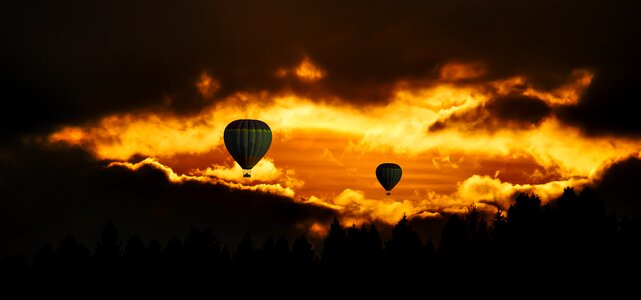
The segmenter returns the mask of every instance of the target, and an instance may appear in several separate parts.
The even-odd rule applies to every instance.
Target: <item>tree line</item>
[[[336,277],[373,274],[397,274],[411,270],[422,270],[428,278],[443,274],[458,274],[464,270],[483,270],[499,274],[508,274],[551,270],[588,270],[592,268],[618,268],[624,266],[639,266],[641,249],[641,223],[638,216],[626,216],[620,219],[607,213],[596,192],[587,188],[577,194],[572,188],[567,188],[559,198],[543,206],[538,195],[520,193],[506,212],[500,211],[492,218],[486,218],[483,213],[473,206],[464,214],[450,216],[442,229],[440,241],[422,239],[412,227],[411,221],[404,215],[393,228],[390,238],[384,240],[374,224],[344,227],[336,218],[331,225],[320,249],[315,249],[304,234],[290,242],[283,235],[275,239],[269,238],[259,245],[248,233],[233,250],[219,242],[211,229],[192,229],[183,240],[174,237],[164,246],[156,239],[147,243],[137,234],[122,243],[114,222],[108,221],[93,252],[69,234],[56,248],[48,242],[37,253],[29,267],[19,255],[3,259],[0,272],[15,279],[46,280],[57,278],[111,277],[128,280],[173,278],[178,279],[193,276],[204,278],[216,277],[252,279],[273,279],[274,274],[286,274],[287,278],[322,277],[329,273]]]

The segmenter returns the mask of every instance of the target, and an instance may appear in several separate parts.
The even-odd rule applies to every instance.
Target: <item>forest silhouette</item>
[[[402,280],[407,272],[415,272],[434,281],[474,277],[480,280],[509,279],[517,274],[545,274],[549,277],[561,278],[568,274],[610,274],[603,270],[630,269],[637,275],[641,251],[641,224],[639,216],[617,216],[606,213],[597,193],[587,187],[578,194],[571,188],[566,188],[559,198],[543,206],[537,194],[517,194],[508,210],[489,218],[472,205],[465,214],[450,216],[442,229],[440,240],[424,239],[412,228],[410,220],[404,215],[393,228],[390,237],[384,240],[374,224],[344,227],[336,218],[329,227],[320,249],[315,249],[304,234],[289,242],[284,236],[266,239],[259,244],[248,232],[233,250],[220,242],[212,229],[192,229],[183,240],[175,237],[163,245],[157,240],[144,241],[138,234],[123,240],[113,222],[107,221],[94,251],[69,234],[56,248],[52,243],[45,244],[28,265],[25,256],[15,255],[3,258],[0,271],[4,277],[16,282],[88,282],[102,280],[142,284],[152,282],[188,282],[192,280],[202,280],[216,283],[223,287],[230,282],[311,281],[367,278],[373,283],[387,279]]]

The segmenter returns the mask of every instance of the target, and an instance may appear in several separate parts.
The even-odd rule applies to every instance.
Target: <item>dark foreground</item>
[[[562,197],[548,205],[542,206],[538,196],[520,194],[507,212],[486,220],[478,210],[470,208],[466,214],[451,216],[442,230],[441,240],[436,244],[430,239],[424,242],[404,216],[394,227],[390,238],[383,240],[375,225],[343,228],[335,219],[320,249],[315,250],[304,235],[290,242],[285,237],[269,238],[257,246],[249,234],[232,250],[221,244],[210,229],[192,229],[184,241],[174,238],[164,246],[155,240],[144,242],[137,234],[122,245],[115,225],[108,221],[94,252],[70,235],[57,248],[48,243],[38,251],[31,265],[21,254],[3,258],[0,269],[5,287],[21,288],[25,292],[43,292],[42,288],[49,287],[53,293],[94,287],[113,292],[135,287],[155,293],[175,289],[212,289],[220,292],[232,290],[239,295],[272,295],[298,288],[310,289],[320,294],[343,289],[372,293],[378,290],[420,290],[428,288],[435,292],[452,286],[467,287],[460,291],[491,294],[512,287],[530,288],[533,292],[545,288],[565,288],[586,291],[613,286],[618,290],[639,279],[641,270],[641,223],[638,216],[618,218],[605,212],[597,194],[587,188],[578,195],[568,188]]]

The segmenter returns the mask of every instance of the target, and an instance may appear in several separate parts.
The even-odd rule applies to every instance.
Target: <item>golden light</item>
[[[447,81],[456,81],[461,80],[478,78],[486,73],[486,69],[482,63],[470,63],[452,62],[444,65],[440,68],[439,73],[441,79]]]
[[[312,63],[310,59],[306,57],[301,62],[295,69],[295,73],[300,80],[311,81],[316,81],[322,79],[325,75],[324,71]]]
[[[549,105],[553,106],[566,105],[573,105],[577,104],[583,92],[590,84],[593,78],[593,73],[587,70],[575,70],[572,74],[569,83],[550,92],[544,92],[538,91],[530,87],[523,92],[524,95],[536,97],[545,101]]]
[[[196,85],[201,95],[205,98],[210,98],[214,96],[216,92],[220,89],[220,83],[209,74],[204,71],[201,75],[199,80]]]
[[[134,169],[144,165],[160,169],[173,181],[195,180],[221,183],[233,188],[265,191],[285,196],[297,202],[327,207],[336,210],[347,224],[378,220],[394,224],[404,213],[413,216],[434,217],[443,213],[462,212],[472,204],[487,211],[506,207],[515,191],[536,192],[544,202],[558,195],[568,186],[580,187],[598,177],[601,169],[615,161],[640,152],[641,141],[625,138],[584,136],[579,129],[564,125],[551,114],[537,124],[526,127],[479,128],[453,123],[438,131],[427,130],[437,122],[446,122],[452,115],[480,108],[494,97],[511,94],[539,97],[551,106],[575,105],[594,74],[587,71],[577,70],[568,83],[553,91],[540,91],[531,86],[524,77],[513,77],[482,84],[455,85],[449,81],[483,75],[478,66],[451,64],[443,71],[448,80],[424,87],[413,87],[400,82],[390,101],[361,108],[325,99],[310,99],[291,93],[241,92],[217,100],[196,116],[180,116],[167,113],[115,114],[85,127],[65,127],[49,136],[49,141],[70,143],[84,146],[100,158],[117,161],[112,164]],[[253,172],[251,182],[242,179],[240,168],[228,156],[222,142],[222,133],[228,123],[239,118],[252,118],[264,120],[274,130],[272,147]],[[379,162],[396,162],[403,167],[403,179],[387,198],[375,178],[374,171]],[[323,78],[323,72],[306,59],[296,69],[296,76],[314,81]],[[137,154],[155,158],[133,164],[125,161]]]
[[[284,186],[278,183],[255,183],[258,180],[245,180],[245,182],[239,182],[227,181],[221,178],[212,177],[206,174],[193,175],[177,174],[169,167],[160,163],[157,159],[151,158],[147,158],[142,161],[137,163],[121,162],[113,162],[106,166],[111,167],[118,166],[127,168],[133,170],[137,170],[143,167],[149,167],[157,169],[163,172],[167,176],[168,180],[175,183],[179,183],[187,181],[194,181],[215,183],[224,185],[235,189],[257,191],[265,192],[292,198],[294,197],[295,193],[292,188]],[[215,172],[215,168],[211,171]]]

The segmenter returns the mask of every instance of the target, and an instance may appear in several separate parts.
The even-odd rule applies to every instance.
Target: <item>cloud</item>
[[[480,77],[486,73],[486,67],[481,63],[469,63],[451,62],[442,66],[439,71],[440,79],[447,81],[459,81],[469,79],[474,79]]]
[[[251,181],[277,182],[289,187],[296,188],[303,186],[304,182],[299,179],[295,178],[295,171],[291,169],[284,170],[277,168],[272,158],[264,158],[255,165],[252,169]],[[243,170],[237,163],[234,163],[233,167],[228,167],[220,165],[214,165],[204,170],[198,170],[192,171],[192,174],[203,176],[213,176],[220,179],[235,181],[239,180],[239,174],[242,174]]]
[[[520,123],[531,124],[535,125],[541,122],[544,118],[550,114],[551,110],[546,104],[545,102],[539,99],[525,96],[507,96],[505,97],[497,98],[493,101],[487,104],[487,109],[489,110],[490,114],[500,119]]]
[[[445,129],[449,126],[453,126],[457,129],[461,130],[476,131],[497,131],[507,129],[526,129],[529,127],[539,125],[543,120],[551,114],[552,110],[545,102],[540,99],[518,95],[509,95],[507,96],[500,96],[469,110],[463,110],[435,122],[429,126],[429,131],[437,131]]]
[[[313,223],[324,224],[330,222],[334,214],[333,210],[298,203],[270,191],[259,189],[231,188],[221,182],[205,182],[172,173],[170,169],[151,159],[135,164],[118,163],[107,167],[108,161],[95,160],[89,153],[77,147],[54,145],[46,147],[31,145],[5,153],[6,157],[0,158],[0,166],[5,172],[0,173],[0,181],[5,182],[0,188],[0,192],[3,196],[0,202],[0,257],[16,251],[32,255],[45,241],[57,242],[67,234],[74,234],[83,242],[93,243],[97,238],[106,220],[111,218],[116,223],[123,239],[134,233],[139,233],[146,239],[156,238],[165,242],[173,236],[183,237],[191,227],[211,227],[217,236],[227,243],[235,243],[247,232],[252,232],[257,240],[276,234],[286,234],[290,239],[310,230]]]
[[[310,203],[335,209],[342,217],[341,221],[347,224],[356,223],[361,224],[376,221],[380,221],[391,224],[398,222],[404,213],[411,214],[415,211],[413,202],[408,200],[398,201],[390,199],[367,199],[362,191],[346,189],[332,199],[328,200],[324,200],[313,196],[307,201]]]
[[[535,134],[538,139],[556,139],[558,135],[573,136],[568,142],[587,140],[574,132],[573,128],[565,127],[554,119],[542,119],[549,111],[543,102],[528,96],[500,96],[496,99],[493,91],[488,92],[485,85],[461,87],[444,84],[424,88],[400,87],[392,101],[386,104],[370,106],[366,113],[339,103],[320,103],[292,94],[285,95],[260,93],[256,94],[239,93],[210,106],[197,115],[185,117],[165,113],[161,114],[146,113],[115,115],[107,117],[92,125],[84,127],[65,127],[50,136],[50,140],[84,145],[94,151],[98,157],[125,160],[136,154],[151,156],[170,156],[180,153],[205,153],[221,147],[223,127],[234,119],[249,117],[265,120],[274,129],[275,139],[290,139],[289,135],[296,131],[329,131],[336,134],[352,135],[357,138],[353,146],[360,149],[389,148],[399,153],[419,153],[434,149],[501,154],[517,149],[532,153],[544,166],[548,166],[538,153],[530,150],[538,147],[522,137]],[[448,130],[426,132],[426,128],[449,122],[456,123]],[[500,126],[502,118],[512,123],[531,125]],[[514,91],[515,87],[502,87]],[[526,90],[535,91],[531,87]]]
[[[209,74],[207,72],[203,72],[201,75],[199,80],[196,85],[201,95],[205,98],[212,98],[220,88],[220,82],[214,78]]]
[[[498,209],[505,210],[513,203],[514,196],[520,192],[537,194],[545,204],[561,195],[566,187],[573,187],[579,190],[590,182],[586,179],[575,179],[552,181],[541,184],[514,184],[486,176],[473,175],[458,184],[457,191],[449,195],[443,195],[427,190],[419,201],[399,198],[393,196],[385,198],[369,199],[362,190],[345,189],[333,198],[321,198],[312,196],[305,202],[336,210],[341,216],[344,224],[372,222],[381,222],[389,224],[395,224],[405,214],[411,217],[428,218],[437,218],[445,214],[463,213],[471,206],[475,206],[481,210],[490,213],[495,213]]]
[[[296,68],[294,72],[299,79],[306,81],[316,81],[321,79],[325,76],[325,72],[315,65],[312,62],[309,58],[305,57],[301,62]]]
[[[339,102],[319,102],[294,94],[238,93],[212,104],[197,114],[186,116],[164,113],[119,114],[110,116],[87,126],[71,126],[62,128],[48,137],[50,142],[81,145],[102,159],[127,161],[136,156],[155,157],[164,165],[187,176],[216,176],[220,182],[236,188],[247,188],[243,182],[231,180],[235,172],[223,146],[222,133],[229,122],[238,118],[256,118],[266,121],[273,130],[274,141],[265,161],[255,171],[258,181],[250,187],[292,197],[328,199],[347,189],[370,193],[376,191],[376,182],[371,172],[379,160],[399,161],[408,172],[407,182],[399,186],[404,196],[417,207],[423,198],[411,194],[429,187],[442,196],[454,193],[457,184],[474,175],[489,176],[499,171],[499,180],[515,186],[528,184],[532,185],[592,178],[602,165],[638,152],[641,147],[641,141],[623,137],[587,136],[578,128],[566,126],[551,110],[574,101],[589,80],[589,74],[581,73],[553,94],[535,89],[520,78],[500,80],[487,84],[468,84],[463,87],[445,83],[424,87],[400,85],[393,99],[387,103],[368,106],[364,111]],[[428,131],[427,128],[445,120],[449,125],[437,131]],[[544,95],[539,98],[527,97],[526,93]],[[378,210],[366,210],[373,214],[384,215]],[[558,97],[570,97],[561,102]],[[466,204],[455,204],[459,209]]]
[[[564,108],[559,114],[561,119],[568,124],[576,126],[582,129],[584,133],[593,136],[628,136],[638,139],[641,134],[641,126],[638,121],[639,115],[636,105],[641,99],[641,95],[638,88],[641,84],[638,74],[634,70],[638,70],[641,65],[641,59],[635,56],[635,59],[621,64],[600,69],[595,78],[593,84],[587,89],[583,98],[577,105]]]
[[[593,73],[584,69],[575,69],[564,84],[552,90],[547,91],[534,88],[526,78],[518,76],[488,82],[485,88],[486,99],[482,101],[478,101],[474,104],[440,116],[438,120],[434,122],[427,128],[431,131],[440,131],[452,125],[459,130],[485,130],[496,131],[502,129],[522,129],[538,125],[548,116],[556,116],[556,112],[570,106],[576,105],[593,78]]]
[[[602,200],[607,211],[616,213],[620,216],[624,215],[633,216],[641,213],[641,199],[638,195],[639,182],[641,182],[641,160],[638,155],[635,155],[612,163],[604,167],[600,173],[600,176],[594,181],[593,185]]]
[[[292,91],[316,101],[332,100],[358,105],[387,103],[393,98],[398,84],[412,82],[427,85],[443,80],[460,84],[485,82],[517,76],[525,77],[538,91],[553,92],[577,69],[597,70],[601,92],[593,91],[594,102],[567,119],[574,124],[583,124],[589,132],[634,129],[634,124],[616,119],[612,113],[634,95],[635,78],[634,70],[638,69],[639,6],[638,2],[567,1],[539,1],[527,4],[504,0],[458,3],[433,3],[410,1],[400,5],[357,1],[332,5],[284,0],[266,4],[259,1],[244,1],[234,4],[223,1],[206,1],[184,5],[169,1],[143,1],[115,6],[109,1],[59,4],[5,1],[0,8],[0,32],[3,37],[1,90],[4,98],[13,105],[0,113],[1,139],[55,130],[62,125],[80,125],[108,115],[143,111],[168,112],[182,115],[195,113],[217,101],[239,92],[255,93]],[[323,78],[311,85],[296,78],[274,76],[278,70],[306,69],[305,74],[322,74],[305,78]],[[204,73],[213,78],[207,92],[192,83],[201,79]],[[596,122],[593,113],[601,105],[610,117]]]
[[[488,204],[500,209],[505,210],[512,204],[514,195],[520,192],[537,194],[544,203],[554,199],[562,194],[563,190],[567,187],[573,187],[580,189],[589,182],[587,179],[572,179],[546,182],[542,184],[513,184],[506,182],[502,182],[501,180],[487,176],[474,175],[460,184],[456,193],[456,198],[468,200],[472,199],[476,202]]]
[[[152,188],[141,189],[127,181],[158,184],[177,201],[196,201],[214,196],[191,191],[215,187],[251,198],[256,190],[283,195],[282,201],[308,201],[343,211],[354,219],[395,219],[403,209],[424,215],[459,211],[476,200],[479,205],[507,205],[504,199],[511,191],[534,190],[551,197],[563,186],[597,178],[604,167],[640,151],[637,107],[640,62],[637,37],[641,35],[641,1],[540,1],[529,3],[501,0],[462,3],[411,1],[399,4],[356,1],[336,3],[288,1],[205,1],[179,5],[170,1],[136,1],[114,6],[110,0],[78,3],[3,1],[0,5],[0,35],[5,46],[0,48],[0,92],[6,105],[0,112],[0,157],[13,176],[0,177],[0,188],[27,192],[10,194],[26,215],[35,207],[66,214],[63,189],[76,182],[72,195],[88,216],[101,217],[155,193]],[[274,130],[274,145],[256,182],[232,181],[234,170],[222,147],[222,131],[231,120],[251,117],[267,121]],[[370,171],[382,159],[402,161],[408,176],[398,190],[404,200],[389,202],[374,199],[376,183]],[[80,196],[99,193],[99,206],[85,205]],[[169,186],[187,188],[187,200],[171,194]],[[25,150],[18,160],[12,159],[27,145],[41,145],[49,150]],[[323,221],[287,219],[293,223],[310,225]],[[97,177],[122,190],[108,190]],[[75,144],[74,153],[58,150]],[[50,204],[37,198],[58,197]],[[159,208],[152,211],[161,215],[171,210]],[[31,226],[56,226],[55,221]]]
[[[258,191],[278,195],[285,197],[293,198],[295,194],[293,187],[286,184],[295,184],[298,186],[302,185],[301,181],[295,179],[287,175],[293,175],[292,171],[283,171],[276,169],[272,162],[265,160],[256,165],[258,175],[249,180],[245,180],[240,176],[242,169],[236,164],[236,168],[227,168],[223,166],[214,166],[202,172],[198,170],[194,171],[194,175],[176,174],[171,168],[164,165],[153,158],[147,158],[137,163],[123,162],[113,162],[109,163],[108,167],[113,167],[118,166],[127,168],[135,171],[141,168],[153,168],[161,171],[167,176],[168,180],[174,183],[183,183],[189,181],[194,181],[219,184],[232,188],[240,190]],[[276,182],[274,183],[255,183],[246,181],[261,181]]]

